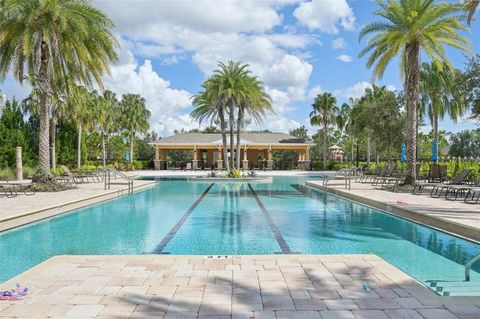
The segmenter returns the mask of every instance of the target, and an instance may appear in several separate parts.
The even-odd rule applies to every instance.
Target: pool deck
[[[480,297],[440,297],[395,267],[375,255],[298,255],[236,256],[226,259],[210,259],[203,256],[175,256],[146,255],[142,256],[57,256],[0,285],[0,291],[15,287],[16,281],[29,287],[31,294],[21,301],[0,301],[0,318],[218,318],[263,318],[282,319],[286,318],[345,319],[469,319],[480,318]]]
[[[22,193],[13,198],[0,197],[0,231],[8,229],[67,212],[71,210],[83,207],[124,195],[128,193],[128,187],[125,185],[111,185],[111,189],[105,190],[103,181],[100,183],[92,183],[78,184],[77,188],[55,193],[43,192],[30,196],[26,196]],[[134,180],[134,192],[139,191],[154,186],[155,182],[151,181]]]
[[[352,181],[350,190],[346,190],[342,185],[329,185],[326,188],[322,186],[322,182],[311,181],[306,184],[313,187],[383,210],[407,218],[453,233],[478,241],[480,241],[480,205],[468,204],[460,200],[454,201],[445,200],[444,198],[431,198],[428,194],[420,195],[414,195],[410,193],[396,193],[384,190],[377,186],[373,186],[367,183],[358,183]]]

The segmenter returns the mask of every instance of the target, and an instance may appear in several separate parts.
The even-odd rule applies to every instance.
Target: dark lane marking
[[[258,205],[262,211],[271,229],[273,234],[279,245],[281,249],[281,254],[292,254],[292,252],[282,235],[281,233],[275,224],[270,214],[258,196],[256,192],[253,188],[250,183],[248,183],[248,187],[249,187]]]
[[[194,210],[200,203],[204,198],[213,186],[214,185],[212,182],[202,194],[186,212],[170,231],[157,246],[153,251],[152,253],[157,254],[168,254],[164,252],[163,251],[167,245],[175,235],[181,227],[190,216]]]
[[[308,189],[305,185],[297,184],[291,184],[290,186],[295,189],[299,192],[305,195],[307,195],[308,191]]]

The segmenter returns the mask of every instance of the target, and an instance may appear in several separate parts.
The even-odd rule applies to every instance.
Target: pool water
[[[55,255],[74,254],[115,254],[134,255],[147,253],[166,254],[223,255],[293,253],[310,254],[354,254],[375,253],[420,281],[441,280],[462,281],[464,274],[464,265],[474,256],[480,253],[480,246],[462,239],[339,197],[305,187],[305,181],[321,177],[274,177],[272,183],[254,183],[250,184],[234,183],[217,184],[194,182],[181,178],[159,178],[156,186],[138,193],[87,207],[70,213],[0,233],[0,283]],[[472,273],[472,281],[480,281],[478,265]]]

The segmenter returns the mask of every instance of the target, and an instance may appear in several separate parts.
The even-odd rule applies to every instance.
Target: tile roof
[[[207,144],[221,144],[221,140],[222,138],[221,133],[180,133],[182,134],[173,135],[156,141],[149,144],[160,145],[184,145]],[[246,132],[241,134],[241,139],[243,144],[311,144],[311,142],[283,133],[255,132]]]

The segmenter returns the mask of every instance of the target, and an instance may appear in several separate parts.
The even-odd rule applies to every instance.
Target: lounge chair
[[[79,173],[74,172],[64,165],[60,165],[60,166],[67,176],[71,179],[76,183],[88,183],[90,178],[93,182],[101,182],[102,178],[101,174],[97,171],[92,171],[92,173],[91,174]]]
[[[466,198],[466,196],[470,190],[476,188],[480,188],[480,178],[471,183],[472,184],[458,185],[452,185],[446,190],[445,195],[445,199],[454,201],[458,199],[459,196],[462,197]]]
[[[469,189],[468,190],[464,199],[465,203],[473,204],[477,204],[480,199],[480,187],[473,187]]]
[[[442,197],[443,192],[453,185],[461,185],[465,184],[465,180],[468,175],[472,170],[470,169],[463,169],[459,174],[455,176],[450,180],[445,183],[419,183],[415,184],[412,193],[415,195],[421,195],[427,189],[431,188],[430,196],[436,198]]]
[[[17,181],[3,180],[1,181],[0,182],[0,194],[2,194],[8,198],[13,198],[17,196],[19,192],[21,192],[26,196],[30,196],[35,194],[35,191],[31,189],[29,190],[26,186],[30,185],[32,181],[21,181],[23,182]]]

